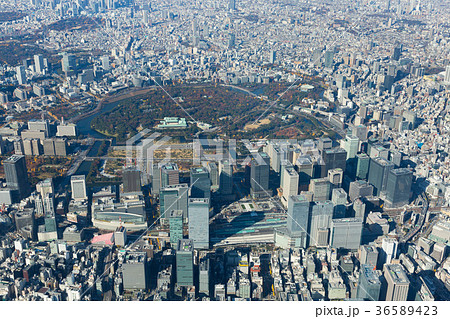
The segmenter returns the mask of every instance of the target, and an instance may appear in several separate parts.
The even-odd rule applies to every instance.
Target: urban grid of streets
[[[450,5],[432,0],[251,1],[245,0],[214,1],[68,0],[0,0],[0,149],[2,163],[0,197],[0,300],[325,300],[420,301],[450,300],[450,260],[447,256],[450,242],[449,108],[450,66]],[[195,94],[202,89],[208,102],[204,104]]]

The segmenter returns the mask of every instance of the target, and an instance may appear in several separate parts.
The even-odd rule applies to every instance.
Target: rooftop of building
[[[410,282],[403,268],[400,264],[384,264],[386,276],[387,275],[389,275],[392,279],[395,284],[409,284]]]

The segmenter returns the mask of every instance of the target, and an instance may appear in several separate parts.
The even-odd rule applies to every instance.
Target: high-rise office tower
[[[192,286],[194,283],[193,258],[194,257],[193,250],[193,244],[192,240],[188,239],[179,240],[176,253],[176,266],[177,286]]]
[[[176,245],[177,245],[179,240],[183,239],[183,212],[179,210],[173,210],[168,213],[169,225],[170,239],[171,247],[176,249]]]
[[[67,53],[65,53],[63,54],[62,63],[62,71],[66,73],[73,72],[77,71],[76,70],[76,60],[75,56]]]
[[[48,178],[44,180],[37,183],[36,187],[36,191],[40,193],[43,199],[44,197],[45,199],[46,194],[53,194],[54,192],[53,180],[52,178]]]
[[[267,145],[267,153],[270,158],[270,165],[273,170],[277,173],[281,173],[281,163],[284,158],[285,160],[285,153],[281,147],[275,143],[271,142]]]
[[[313,61],[314,65],[321,65],[322,49],[315,49],[313,52],[312,59],[312,63]]]
[[[328,179],[329,178],[323,177],[325,178],[312,179],[310,185],[309,190],[313,192],[313,197],[314,201],[326,201],[330,199],[331,185],[331,184]]]
[[[334,248],[342,248],[351,250],[355,250],[359,248],[361,242],[362,226],[362,218],[339,218],[337,219],[331,219],[331,225],[330,246]]]
[[[193,243],[195,249],[209,249],[209,198],[189,198],[188,204],[189,236]]]
[[[288,200],[287,223],[287,229],[290,236],[293,237],[300,238],[300,248],[307,248],[308,242],[308,237],[310,218],[310,202],[302,195],[297,195],[295,196],[290,196]]]
[[[35,67],[36,72],[42,74],[44,70],[44,59],[42,55],[40,54],[36,54],[38,55],[34,55],[34,59]]]
[[[446,66],[445,76],[444,80],[446,81],[444,82],[450,83],[450,65]]]
[[[53,194],[46,194],[45,198],[43,198],[44,213],[44,217],[45,231],[48,232],[56,232],[57,230],[57,226],[55,213],[54,204],[54,198]]]
[[[377,247],[373,245],[361,245],[359,249],[359,257],[361,265],[363,264],[367,264],[368,265],[372,268],[376,268],[378,259],[378,255],[379,255]]]
[[[287,206],[288,198],[292,195],[297,195],[298,193],[298,188],[299,178],[298,174],[295,170],[294,168],[285,168],[283,172],[282,171],[283,177],[283,184],[281,185],[283,190],[283,201]]]
[[[101,60],[101,62],[103,70],[108,71],[110,69],[109,56],[105,55],[100,58]]]
[[[387,284],[386,297],[385,301],[406,301],[407,299],[410,282],[404,270],[402,265],[398,264],[385,264],[383,268],[383,273]]]
[[[370,161],[369,171],[368,178],[368,182],[374,186],[374,191],[376,196],[380,196],[381,192],[385,191],[387,182],[387,177],[390,170],[394,168],[394,164],[387,160],[378,156],[377,158],[371,158]]]
[[[141,192],[141,172],[135,168],[131,167],[128,167],[123,170],[122,174],[123,184],[123,193],[137,193]]]
[[[409,202],[413,176],[413,172],[406,168],[400,168],[398,169],[394,169],[388,172],[386,187],[386,195],[385,202],[387,207],[400,207],[408,204]]]
[[[269,63],[274,64],[276,59],[276,51],[272,50],[270,52],[269,59]]]
[[[236,0],[229,0],[228,5],[228,9],[231,10],[236,10]]]
[[[369,171],[369,167],[370,159],[368,155],[364,153],[362,153],[356,155],[357,163],[356,173],[356,177],[360,179],[366,179]]]
[[[148,278],[147,277],[147,257],[145,252],[128,252],[125,256],[124,261],[122,265],[123,279],[123,288],[127,290],[142,289],[147,289]]]
[[[362,218],[364,223],[366,220],[366,214],[365,216],[366,210],[366,205],[364,201],[360,199],[355,199],[357,200],[353,201],[353,205],[354,217],[358,218]]]
[[[352,129],[352,135],[356,136],[360,141],[366,141],[367,139],[367,128],[365,125],[359,124],[361,125],[354,126]],[[360,116],[364,118],[366,117],[366,113],[365,113],[367,108],[363,106],[364,114],[363,114]]]
[[[289,169],[294,168],[294,167],[290,161],[288,160],[282,160],[281,163],[281,170],[279,171],[284,172],[285,169]],[[280,185],[282,188],[284,181],[284,174],[282,173],[280,175]]]
[[[151,183],[152,187],[151,188],[152,194],[160,195],[159,194],[161,186],[161,172],[158,164],[154,164],[150,166]]]
[[[401,48],[400,46],[396,46],[393,50],[392,59],[396,61],[398,61],[400,59],[401,53]]]
[[[334,206],[334,209],[333,218],[344,218],[346,214],[347,194],[344,189],[340,188],[336,188],[332,190],[332,193],[331,200]]]
[[[77,200],[85,200],[88,198],[87,193],[85,177],[84,175],[75,175],[71,176],[71,181],[72,199]]]
[[[344,149],[340,148],[335,148],[333,149],[328,149],[323,151],[322,156],[325,163],[326,169],[325,167],[327,173],[330,169],[341,168],[344,172],[346,168],[347,153]]]
[[[311,216],[310,233],[310,246],[323,247],[327,246],[329,241],[329,233],[331,221],[333,214],[333,205],[331,201],[324,201],[320,202],[314,202],[312,206]]]
[[[212,162],[210,162],[209,164],[208,162],[207,168],[208,170],[211,183],[211,188],[216,189],[220,188],[219,187],[219,171],[216,163]]]
[[[166,218],[166,214],[173,210],[181,210],[183,215],[183,221],[186,221],[188,217],[188,190],[189,188],[187,184],[180,184],[176,185],[171,185],[160,189],[160,214],[161,218]]]
[[[343,170],[340,168],[336,168],[328,171],[328,179],[329,181],[332,185],[332,187],[341,187],[343,179]]]
[[[25,85],[27,82],[26,74],[24,66],[17,66],[16,69],[16,77],[18,81],[19,85]]]
[[[333,60],[334,56],[334,52],[329,50],[327,50],[326,52],[325,50],[324,58],[325,62],[324,63],[325,68],[333,68],[334,63]]]
[[[355,201],[358,198],[370,196],[374,195],[373,194],[373,186],[367,182],[362,180],[357,180],[355,181],[350,183],[349,188],[349,197],[351,201]]]
[[[207,169],[203,167],[199,168],[191,168],[190,173],[191,195],[191,197],[196,198],[210,198],[211,180],[210,182],[209,173]]]
[[[372,265],[362,264],[361,265],[359,279],[357,291],[357,298],[360,299],[372,301],[378,301],[380,296],[381,284],[380,278],[381,272],[374,269]]]
[[[398,242],[396,239],[392,238],[383,238],[379,261],[380,261],[381,264],[389,264],[393,261],[392,260],[396,258],[397,254]]]
[[[15,201],[20,201],[20,200],[29,196],[31,191],[30,186],[28,180],[28,176],[26,164],[25,156],[21,155],[13,155],[3,162],[6,181],[8,187],[15,192]]]
[[[331,150],[333,146],[332,147],[333,143],[331,139],[327,137],[324,138],[320,138],[318,141],[318,148],[320,152],[320,154],[324,154],[322,153],[326,150]]]
[[[359,147],[359,138],[355,136],[351,135],[353,136],[346,136],[345,139],[341,142],[341,146],[347,153],[347,160],[356,157]]]
[[[210,292],[210,263],[210,259],[208,258],[204,258],[200,261],[199,268],[199,293],[203,293],[209,296]]]
[[[171,185],[175,185],[179,184],[179,170],[177,165],[175,164],[166,164],[161,166],[160,171],[160,186],[161,188],[166,187]]]
[[[269,165],[270,159],[266,153],[260,153],[256,155],[260,158],[255,159],[250,162],[250,176],[251,195],[254,197],[267,197],[271,195],[269,192],[269,174],[270,170]]]
[[[228,44],[228,49],[230,49],[234,47],[235,45],[235,35],[234,33],[230,33],[229,35]]]
[[[219,190],[222,195],[228,195],[232,194],[233,184],[233,168],[229,160],[223,160],[219,162],[219,177],[220,181]]]
[[[296,165],[299,176],[299,190],[308,190],[308,186],[312,177],[313,177],[313,164],[311,158],[308,156],[301,156],[297,158]]]

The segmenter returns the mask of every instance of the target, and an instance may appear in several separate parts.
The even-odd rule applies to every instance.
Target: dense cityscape
[[[450,91],[450,4],[431,0],[268,0],[166,0],[0,0],[0,227],[0,301],[179,301],[184,300],[201,301],[450,301]]]

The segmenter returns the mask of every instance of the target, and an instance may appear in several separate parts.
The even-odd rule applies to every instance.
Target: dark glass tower
[[[16,192],[16,200],[19,201],[24,198],[30,195],[30,186],[28,181],[28,177],[26,165],[25,156],[21,155],[14,155],[4,161],[4,169],[6,178],[7,186]]]
[[[409,200],[412,183],[413,175],[412,171],[406,168],[400,168],[389,171],[386,186],[386,204],[390,207],[400,207],[409,203]]]

